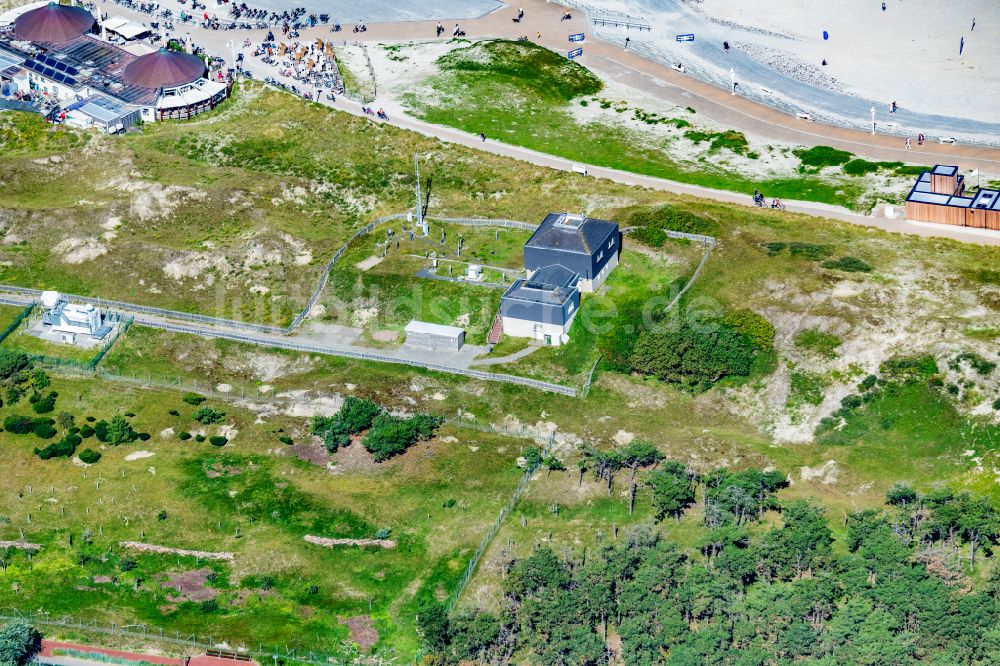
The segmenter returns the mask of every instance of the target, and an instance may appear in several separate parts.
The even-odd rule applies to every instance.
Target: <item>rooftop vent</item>
[[[577,229],[581,227],[585,220],[583,215],[564,213],[557,222],[558,225]]]

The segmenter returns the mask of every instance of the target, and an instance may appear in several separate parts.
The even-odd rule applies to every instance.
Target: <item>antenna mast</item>
[[[423,236],[427,236],[429,232],[427,225],[424,219],[420,184],[421,184],[419,169],[419,158],[418,154],[414,154],[414,164],[416,179],[416,215],[417,223],[421,228]]]

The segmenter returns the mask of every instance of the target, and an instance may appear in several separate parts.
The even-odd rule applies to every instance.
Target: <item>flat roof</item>
[[[415,333],[421,333],[455,338],[464,333],[464,329],[457,327],[437,324],[415,320],[411,320],[405,327],[406,334]]]
[[[935,175],[952,176],[956,174],[958,170],[958,167],[953,165],[939,165],[934,166],[932,173]]]
[[[980,189],[975,196],[972,203],[972,207],[977,209],[992,210],[1000,210],[1000,191],[991,189]]]

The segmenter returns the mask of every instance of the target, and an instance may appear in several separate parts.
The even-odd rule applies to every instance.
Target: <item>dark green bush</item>
[[[992,373],[997,364],[984,358],[976,352],[967,351],[961,353],[949,362],[949,366],[952,370],[959,371],[963,362],[969,364],[978,375],[988,375]]]
[[[94,464],[100,460],[103,455],[99,452],[95,451],[92,449],[87,448],[80,452],[79,457],[81,461],[87,464]]]
[[[222,447],[228,443],[228,439],[226,437],[219,435],[214,435],[209,438],[209,442],[214,446],[218,447]]]
[[[34,420],[26,416],[14,415],[10,415],[5,418],[3,422],[3,427],[5,431],[14,434],[27,434],[33,431]]]
[[[816,146],[808,149],[799,149],[792,151],[800,160],[803,165],[822,168],[822,167],[835,166],[847,163],[853,157],[852,153],[840,150],[827,146]]]
[[[85,426],[80,429],[79,434],[84,438],[88,438],[94,436],[95,432],[95,429],[89,426]]]
[[[34,420],[32,428],[32,432],[38,437],[44,439],[48,439],[53,437],[58,433],[54,427],[54,421],[51,419],[39,418]]]
[[[199,443],[203,443],[206,439],[205,435],[201,434],[199,434],[195,436],[195,441]]]
[[[895,356],[883,362],[880,366],[880,372],[890,380],[905,380],[928,379],[939,372],[935,358],[929,354],[921,356]]]
[[[192,438],[192,436],[189,432],[185,431],[181,431],[178,435],[179,439],[183,441],[184,441],[188,440]]]
[[[437,417],[421,414],[406,418],[396,417],[384,412],[378,415],[374,420],[362,443],[367,450],[373,454],[376,461],[381,462],[393,456],[401,454],[418,441],[430,439],[442,420]]]
[[[145,432],[142,432],[137,434],[137,439],[141,441],[147,441],[151,439],[151,435],[150,434]]]
[[[763,351],[772,351],[776,331],[773,325],[763,316],[748,309],[740,309],[727,314],[722,321],[724,325],[748,337],[756,349]]]
[[[290,436],[284,435],[280,437],[279,436],[279,441],[284,444],[288,445],[292,445],[294,443],[292,438]]]
[[[198,394],[189,392],[185,394],[182,398],[183,401],[188,404],[194,406],[198,406],[203,403],[206,399],[206,397]]]
[[[350,443],[350,436],[371,428],[375,418],[381,413],[382,408],[373,402],[353,396],[347,396],[340,410],[332,416],[328,417],[315,416],[312,423],[312,433],[322,438],[326,447],[330,452],[334,452],[340,447]]]
[[[630,361],[632,369],[643,374],[653,375],[664,381],[679,384],[691,390],[705,390],[726,376],[749,376],[753,368],[754,346],[748,337],[725,326],[695,325],[684,323],[667,329],[641,332],[637,337]]]
[[[201,407],[193,414],[192,418],[196,421],[203,424],[208,425],[220,423],[224,420],[225,412],[219,411],[209,407]]]
[[[862,260],[852,256],[845,256],[838,259],[825,261],[820,265],[824,268],[846,272],[859,272],[868,273],[873,270],[871,266]]]

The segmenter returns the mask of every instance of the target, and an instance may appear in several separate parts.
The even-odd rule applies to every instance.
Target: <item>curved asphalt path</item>
[[[675,95],[700,113],[755,135],[806,146],[825,145],[846,150],[871,160],[958,164],[1000,173],[1000,149],[978,146],[926,144],[919,150],[907,151],[899,147],[899,138],[867,134],[849,129],[802,121],[770,108],[689,77],[603,40],[586,41],[584,65],[658,95]],[[559,52],[566,50],[568,33],[585,32],[592,39],[590,28],[579,11],[570,22],[560,20],[565,8],[542,0],[521,0],[526,16],[522,24],[512,22],[517,7],[509,6],[478,19],[459,21],[468,38],[516,38],[527,33],[533,40]],[[1000,245],[1000,232],[917,223],[862,215],[831,205],[812,202],[785,200],[788,211],[829,218],[887,231],[990,245]],[[492,140],[482,141],[479,136],[408,117],[398,105],[386,103],[390,124],[444,141],[558,170],[572,170],[575,163],[567,159]],[[585,164],[589,176],[625,184],[730,203],[752,206],[750,194],[730,192]],[[365,43],[434,39],[436,20],[370,24],[363,36],[347,32],[331,34],[328,25],[302,30],[298,41],[318,39],[341,41],[362,36]],[[258,44],[267,31],[215,31],[176,23],[174,34],[190,33],[194,41],[216,54],[229,55],[228,40],[241,43],[245,37]],[[104,12],[148,22],[149,16],[131,12],[107,0],[97,0]],[[257,79],[277,74],[274,69],[249,56],[244,65]],[[364,115],[359,104],[340,96],[334,104],[322,99],[322,104],[356,115]],[[443,21],[448,36],[453,21]]]

